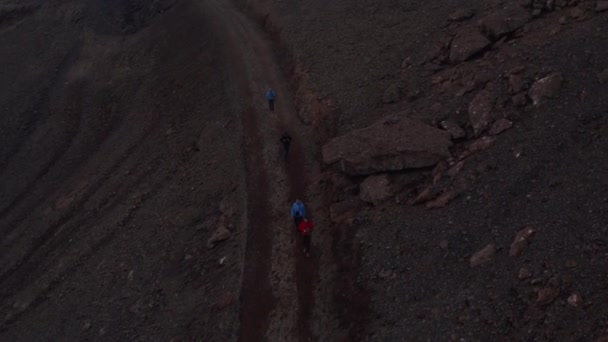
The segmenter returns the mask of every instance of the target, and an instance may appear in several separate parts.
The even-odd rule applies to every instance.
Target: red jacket
[[[309,234],[314,228],[314,224],[310,221],[304,221],[304,220],[299,224],[298,229],[303,236],[305,236]]]

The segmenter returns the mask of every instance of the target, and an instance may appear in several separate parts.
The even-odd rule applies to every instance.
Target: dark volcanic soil
[[[604,1],[391,1],[227,1],[220,0],[30,1],[0,3],[0,218],[0,339],[8,341],[55,340],[441,340],[597,340],[608,334],[608,238],[608,96],[608,4]],[[426,169],[390,171],[392,194],[374,205],[361,201],[359,184],[368,176],[347,177],[321,161],[321,146],[332,138],[387,118],[413,117],[438,128],[445,119],[463,128],[462,137],[454,138],[453,158]],[[304,199],[317,228],[313,236],[313,257],[305,259],[288,210],[294,198]],[[506,131],[483,130],[470,112],[491,97],[490,121],[508,122]],[[534,83],[548,75],[558,75],[562,81],[535,105]],[[281,160],[279,138],[287,130],[294,139],[289,164]],[[517,233],[528,227],[535,231],[515,257],[510,249]],[[470,256],[491,244],[494,251],[483,264],[471,267]],[[269,86],[278,92],[276,112],[268,112],[263,95]],[[410,204],[425,189],[444,196],[433,202]],[[345,211],[330,221],[330,206],[339,202]],[[221,241],[210,240],[226,229],[231,233]]]
[[[245,245],[242,221],[245,189],[240,117],[228,104],[235,90],[229,84],[218,38],[212,35],[193,4],[166,2],[91,2],[65,1],[57,3],[2,4],[2,14],[17,6],[25,7],[0,24],[2,75],[2,140],[0,152],[0,227],[3,234],[0,283],[3,340],[81,339],[140,340],[168,339],[181,336],[212,336],[220,341],[236,336],[235,323],[238,319],[238,305],[219,310],[215,304],[240,292],[240,273]],[[205,245],[227,207],[233,208],[234,238],[210,251]],[[219,268],[219,257],[230,255]]]

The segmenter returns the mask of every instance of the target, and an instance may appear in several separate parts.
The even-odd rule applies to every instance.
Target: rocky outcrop
[[[491,92],[484,89],[479,92],[473,99],[469,105],[468,114],[469,112],[469,118],[474,129],[476,135],[478,135],[488,128],[492,121],[492,113],[496,100],[496,96]]]
[[[399,118],[391,117],[380,121],[366,128],[353,131],[342,136],[336,137],[322,147],[323,162],[329,165],[334,165],[343,172],[353,175],[363,175],[382,172],[427,167],[435,165],[440,161],[451,156],[449,149],[452,145],[450,134],[440,129],[428,125],[418,120],[407,118]]]

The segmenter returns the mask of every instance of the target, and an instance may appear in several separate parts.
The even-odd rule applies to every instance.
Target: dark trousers
[[[299,232],[298,228],[300,223],[302,222],[303,218],[302,216],[294,216],[294,221],[297,233],[298,232]]]
[[[290,146],[290,144],[288,143],[283,143],[284,156],[284,160],[287,161],[288,159],[288,154]]]
[[[310,250],[311,239],[311,235],[309,234],[307,235],[302,235],[303,242],[306,252],[309,252]]]
[[[269,99],[268,101],[269,105],[269,109],[272,111],[274,111],[274,99]]]

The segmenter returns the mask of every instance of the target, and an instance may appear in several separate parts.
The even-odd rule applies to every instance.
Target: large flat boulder
[[[532,19],[531,15],[525,9],[513,2],[508,2],[504,8],[487,16],[480,21],[480,27],[483,33],[491,39],[493,40],[497,40],[504,36],[511,34],[521,28]]]
[[[356,130],[342,136],[336,137],[323,146],[322,151],[324,162],[329,165],[334,164],[343,172],[353,175],[363,175],[382,172],[433,166],[442,160],[451,156],[449,149],[452,144],[449,133],[443,130],[428,125],[416,119],[391,117],[382,120],[366,128]]]

